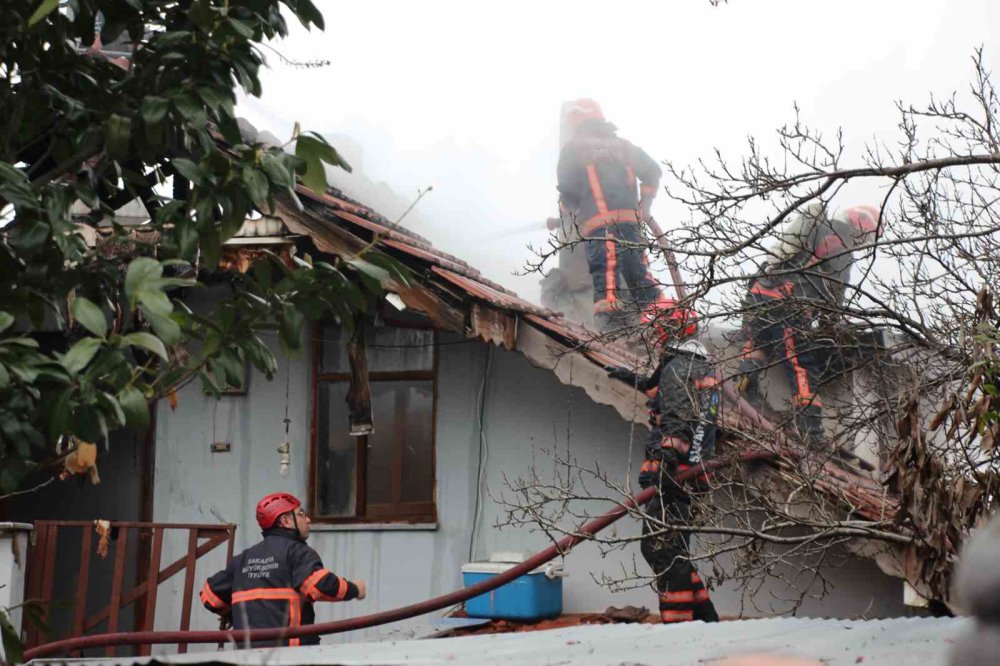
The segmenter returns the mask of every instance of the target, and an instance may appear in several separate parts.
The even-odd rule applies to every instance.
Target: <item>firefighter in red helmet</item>
[[[592,99],[580,99],[564,105],[563,111],[571,136],[561,149],[557,171],[560,211],[564,223],[577,228],[584,241],[585,251],[594,289],[594,312],[598,330],[607,332],[617,327],[624,314],[623,298],[641,309],[649,307],[661,293],[649,271],[640,224],[649,219],[652,202],[657,192],[662,171],[655,161],[644,151],[617,135],[615,126],[607,122],[599,105]],[[626,285],[618,284],[620,277]]]
[[[853,263],[855,249],[875,241],[881,212],[875,206],[857,206],[828,215],[824,205],[815,204],[806,208],[780,231],[778,242],[761,274],[752,281],[745,301],[742,357],[739,369],[741,391],[750,403],[762,407],[764,399],[760,392],[759,379],[761,372],[772,359],[780,359],[791,386],[796,426],[804,442],[814,447],[823,447],[826,441],[822,420],[822,401],[817,391],[824,364],[823,355],[813,340],[818,337],[822,322],[833,319],[842,309]]]
[[[201,600],[208,610],[224,616],[230,616],[235,629],[291,628],[312,624],[315,619],[313,604],[318,601],[341,601],[366,598],[366,585],[359,581],[353,582],[334,574],[324,567],[318,554],[305,543],[309,533],[310,521],[297,498],[287,493],[272,493],[261,499],[256,508],[256,517],[264,537],[262,541],[235,556],[226,567],[209,578],[201,589]],[[304,637],[253,643],[253,647],[312,645],[319,644],[319,636]]]
[[[707,490],[708,477],[701,475],[687,488],[676,480],[676,474],[713,457],[718,430],[717,424],[721,397],[717,378],[707,351],[694,337],[698,330],[695,312],[661,296],[643,315],[644,323],[662,352],[658,365],[650,377],[640,376],[624,368],[611,368],[609,376],[623,380],[646,393],[651,431],[639,477],[640,488],[656,487],[659,491],[646,506],[641,551],[654,574],[662,623],[671,623],[695,620],[718,621],[718,616],[704,583],[690,559],[688,532],[667,529],[663,525],[686,523],[691,519],[691,486],[697,491]]]

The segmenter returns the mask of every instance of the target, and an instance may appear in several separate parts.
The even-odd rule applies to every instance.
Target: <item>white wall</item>
[[[216,403],[192,384],[180,392],[177,411],[162,408],[158,419],[154,511],[156,522],[236,522],[238,551],[259,537],[252,511],[259,496],[284,489],[305,498],[311,411],[310,361],[305,358],[285,363],[272,383],[255,374],[245,397],[227,397]],[[460,587],[460,564],[469,561],[480,445],[477,400],[483,380],[488,348],[484,343],[440,335],[436,448],[439,525],[436,530],[390,530],[314,531],[309,541],[333,572],[368,582],[370,593],[366,601],[317,605],[317,621],[356,616],[416,602]],[[612,408],[595,404],[579,389],[562,385],[550,371],[533,368],[520,353],[493,348],[484,415],[487,450],[486,480],[490,494],[484,496],[473,560],[499,550],[534,551],[549,544],[544,534],[493,527],[503,513],[491,497],[503,492],[503,474],[516,479],[534,464],[541,470],[551,469],[543,449],[567,451],[585,464],[597,460],[611,477],[635,480],[646,431],[621,419]],[[835,588],[822,602],[806,602],[803,614],[841,616],[903,614],[901,583],[883,576],[871,563],[854,560],[846,569],[829,572]],[[616,571],[642,561],[635,547],[603,557],[594,544],[583,544],[568,557],[564,596],[567,612],[600,611],[610,605],[642,605],[655,610],[655,596],[646,588],[613,594],[592,580],[590,572]],[[182,578],[161,589],[157,613],[158,629],[178,628]],[[326,642],[426,633],[431,629],[427,618],[338,637],[325,637]],[[285,367],[289,370],[290,440],[292,444],[292,473],[280,478],[275,447],[284,439]],[[735,615],[741,611],[740,590],[725,588],[712,594],[722,614]],[[223,565],[221,549],[199,566],[196,593],[205,577]],[[214,628],[214,618],[195,601],[192,628]],[[743,608],[748,615],[760,615],[780,590],[768,589],[761,592],[761,611]],[[617,524],[618,533],[639,533],[638,523],[626,519]],[[230,441],[231,453],[212,454],[211,441]],[[179,543],[165,549],[164,562],[181,555],[184,545]]]

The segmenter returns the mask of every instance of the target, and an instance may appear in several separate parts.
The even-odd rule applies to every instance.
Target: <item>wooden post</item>
[[[110,606],[109,605],[108,633],[117,632],[119,615],[122,597],[122,585],[124,573],[127,540],[129,529],[125,527],[120,527],[116,547]],[[109,657],[115,657],[115,646],[108,646],[105,653]]]
[[[190,627],[196,569],[197,551],[197,543],[198,529],[188,529],[188,547],[185,562],[185,576],[181,622],[180,631],[188,631]],[[178,654],[186,653],[188,645],[184,643],[179,643],[178,648]]]

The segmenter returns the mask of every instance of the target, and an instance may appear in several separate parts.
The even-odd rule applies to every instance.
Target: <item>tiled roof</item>
[[[517,325],[527,325],[543,334],[550,343],[549,353],[572,354],[594,367],[590,373],[576,371],[560,376],[560,380],[583,388],[595,401],[613,406],[626,419],[645,419],[644,409],[635,409],[645,398],[616,380],[606,379],[604,368],[611,366],[641,367],[644,360],[622,345],[602,341],[595,332],[564,318],[560,314],[533,304],[483,276],[481,272],[459,258],[437,250],[430,242],[407,229],[391,222],[375,211],[331,189],[321,195],[299,185],[297,191],[306,208],[316,218],[346,229],[410,266],[423,281],[434,286],[440,292],[455,295],[462,301],[455,306],[470,311],[473,304],[480,303],[494,310],[516,317]],[[816,486],[842,502],[850,505],[854,513],[872,519],[891,518],[895,510],[891,497],[887,503],[883,487],[867,476],[847,471],[829,462],[823,477]],[[558,360],[547,363],[537,349],[533,353],[517,346],[534,363],[558,371]],[[465,333],[496,342],[505,336],[485,335],[473,325]]]

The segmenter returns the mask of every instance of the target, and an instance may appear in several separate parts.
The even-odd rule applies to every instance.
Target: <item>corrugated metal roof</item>
[[[569,663],[578,666],[666,665],[704,665],[723,658],[759,654],[804,658],[836,666],[862,664],[866,666],[946,666],[950,650],[972,629],[970,618],[903,618],[867,621],[779,618],[703,624],[699,622],[674,625],[648,625],[642,624],[583,626],[539,632],[436,639],[339,644],[310,647],[209,652],[136,659],[65,660],[37,660],[31,663],[72,664],[203,664],[266,665],[323,664],[353,666],[398,664],[407,666],[470,664],[481,666],[552,666]]]

